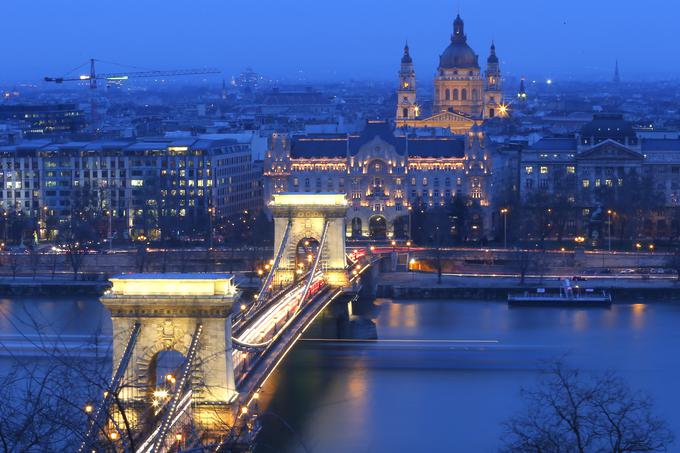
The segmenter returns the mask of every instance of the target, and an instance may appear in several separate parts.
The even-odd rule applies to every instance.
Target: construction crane
[[[213,68],[197,69],[175,70],[148,70],[132,72],[97,73],[95,62],[100,60],[90,59],[90,70],[89,74],[85,74],[74,77],[65,76],[61,77],[44,77],[44,81],[59,84],[66,82],[88,82],[90,89],[95,90],[97,87],[97,81],[118,82],[134,78],[170,77],[188,75],[219,74],[220,70]],[[92,93],[90,100],[92,128],[96,132],[96,124],[95,120],[96,112],[96,103],[94,95]]]

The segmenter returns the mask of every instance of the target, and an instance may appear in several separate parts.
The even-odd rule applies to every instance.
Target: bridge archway
[[[310,238],[303,238],[298,241],[296,248],[295,258],[296,262],[295,264],[296,274],[302,274],[310,270],[317,255],[318,255],[320,244],[317,239],[309,237]]]
[[[186,356],[178,351],[173,349],[165,349],[156,353],[150,361],[148,375],[150,379],[149,382],[150,389],[169,386],[172,382],[172,379],[177,377],[186,358]]]
[[[373,239],[387,239],[387,222],[385,217],[381,215],[373,215],[369,220],[369,237]]]
[[[273,213],[275,228],[275,250],[280,259],[273,280],[274,285],[285,285],[294,281],[296,275],[298,244],[306,239],[312,238],[323,244],[320,248],[320,268],[324,273],[328,283],[335,286],[342,286],[348,283],[346,268],[345,231],[345,217],[348,205],[344,194],[326,193],[309,194],[303,193],[274,193],[270,207]]]

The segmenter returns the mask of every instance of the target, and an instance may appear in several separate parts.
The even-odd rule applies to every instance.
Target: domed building
[[[396,118],[397,127],[444,127],[457,134],[464,133],[484,119],[503,115],[500,66],[495,47],[492,43],[487,61],[487,70],[482,74],[477,55],[467,42],[463,20],[458,14],[453,23],[453,31],[450,42],[441,55],[434,82],[433,111],[431,116],[419,119],[420,110],[416,101],[415,74],[413,67],[413,60],[406,45],[401,65]]]

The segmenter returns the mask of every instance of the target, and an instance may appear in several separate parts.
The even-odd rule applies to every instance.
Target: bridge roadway
[[[309,295],[307,302],[300,307],[297,306],[302,289],[298,284],[276,302],[272,304],[252,325],[242,331],[237,339],[245,343],[247,342],[268,340],[267,347],[251,361],[243,361],[244,354],[253,354],[245,351],[234,351],[234,367],[237,372],[237,386],[240,396],[241,405],[232,434],[222,447],[228,447],[228,444],[246,444],[253,440],[248,438],[246,426],[249,422],[248,414],[252,412],[250,407],[257,398],[258,391],[287,355],[304,332],[324,309],[334,300],[345,293],[352,293],[358,289],[357,283],[360,276],[372,263],[368,263],[352,271],[351,267],[350,287],[334,288],[324,284],[314,293]],[[315,281],[320,281],[323,277],[320,271],[315,277]],[[257,435],[257,428],[253,433]],[[262,331],[263,327],[268,330]]]

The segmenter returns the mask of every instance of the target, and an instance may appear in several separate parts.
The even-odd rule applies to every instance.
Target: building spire
[[[412,59],[410,55],[410,49],[409,51],[408,41],[406,41],[404,48],[404,53],[401,62],[404,64],[410,64],[412,63]]]
[[[453,24],[453,34],[451,37],[452,42],[465,43],[466,41],[466,37],[464,31],[464,22],[458,13],[456,17]]]
[[[525,79],[523,75],[520,80],[520,84],[519,89],[517,96],[519,101],[526,101],[527,96],[525,86]]]
[[[618,58],[615,63],[615,69],[614,74],[613,81],[615,84],[619,84],[620,82],[620,75],[619,71]]]

